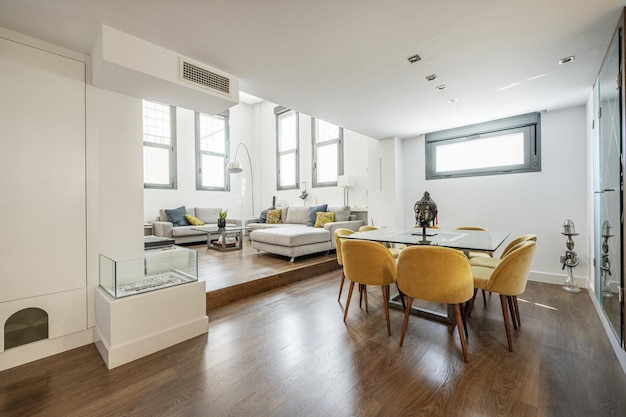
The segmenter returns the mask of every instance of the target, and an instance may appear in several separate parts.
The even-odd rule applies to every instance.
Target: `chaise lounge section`
[[[360,220],[350,220],[350,206],[331,207],[321,206],[306,207],[296,206],[278,207],[271,210],[280,210],[278,223],[266,222],[248,223],[252,230],[249,235],[253,247],[259,252],[263,251],[283,256],[290,257],[290,262],[294,262],[295,258],[315,253],[326,252],[335,249],[334,230],[341,228],[346,228],[357,231],[364,223]],[[328,213],[332,213],[331,217],[333,221],[324,222],[318,220],[318,217],[328,217]],[[327,213],[324,215],[318,216],[319,213]]]

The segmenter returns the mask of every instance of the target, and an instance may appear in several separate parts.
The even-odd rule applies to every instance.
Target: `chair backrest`
[[[505,257],[508,253],[509,253],[519,244],[526,241],[535,241],[536,243],[537,237],[535,234],[525,234],[520,236],[519,236],[514,239],[506,246],[501,255],[501,258]]]
[[[346,239],[342,244],[342,258],[345,277],[354,282],[366,285],[387,285],[396,281],[396,265],[394,257],[386,247],[377,242],[368,241],[353,239]]]
[[[378,227],[366,225],[359,227],[359,232],[363,232],[375,230],[378,230]]]
[[[457,227],[456,230],[468,230],[483,231],[487,231],[488,229],[478,226],[459,226],[461,227]]]
[[[338,236],[349,235],[355,232],[354,231],[350,229],[344,228],[339,228],[334,231],[335,246],[336,246],[337,261],[339,265],[343,265],[342,256],[342,246],[343,240]]]
[[[457,250],[438,246],[413,246],[404,249],[400,254],[397,265],[398,274],[397,283],[400,290],[405,294],[411,297],[429,301],[451,304],[462,303],[472,298],[474,289],[472,271],[467,257],[461,252]]]
[[[499,262],[492,273],[486,285],[485,289],[499,294],[515,296],[521,294],[525,291],[527,280],[536,246],[536,242],[530,240],[520,243],[504,257]]]

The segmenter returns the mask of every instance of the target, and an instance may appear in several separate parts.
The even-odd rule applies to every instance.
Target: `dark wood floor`
[[[368,315],[356,304],[351,307],[346,325],[342,320],[345,295],[337,302],[338,283],[341,272],[337,270],[211,310],[209,335],[204,335],[109,371],[92,344],[0,373],[0,416],[252,416],[256,417],[345,416],[466,416],[568,416],[626,416],[626,380],[587,294],[567,294],[558,286],[530,283],[520,302],[522,329],[514,333],[515,353],[508,352],[498,297],[491,297],[486,311],[479,301],[469,322],[469,364],[462,361],[457,334],[450,336],[445,326],[412,316],[403,348],[398,346],[403,313],[391,310],[392,336],[387,336],[379,289],[370,288]]]

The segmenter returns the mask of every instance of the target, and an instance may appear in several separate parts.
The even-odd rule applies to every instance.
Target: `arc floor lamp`
[[[254,183],[253,170],[250,155],[247,146],[243,143],[239,143],[236,149],[235,156],[232,160],[227,163],[226,169],[230,174],[237,173],[242,173],[243,169],[240,163],[237,158],[239,150],[242,146],[248,158],[250,172],[251,182],[251,189],[252,211],[253,217],[255,213],[254,200]],[[242,215],[243,218],[243,212]]]

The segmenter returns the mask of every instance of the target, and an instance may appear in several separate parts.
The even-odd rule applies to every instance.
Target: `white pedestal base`
[[[96,306],[96,321],[95,344],[109,369],[114,368],[194,337],[208,332],[208,319],[206,315],[205,282],[200,281],[118,299],[114,299],[98,286],[96,290],[95,302]]]

